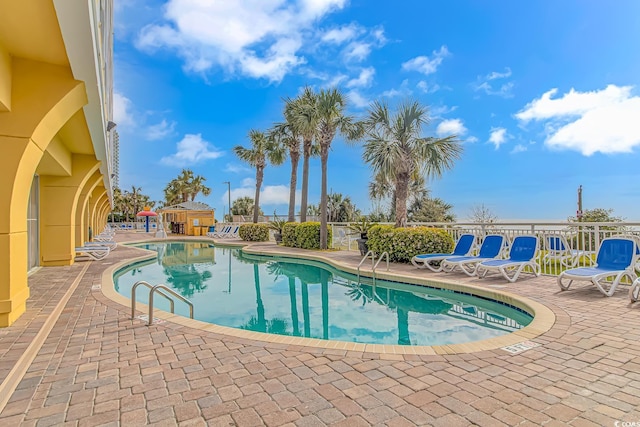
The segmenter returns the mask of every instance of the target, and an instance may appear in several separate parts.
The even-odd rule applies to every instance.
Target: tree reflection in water
[[[208,288],[205,282],[212,277],[211,271],[206,270],[201,272],[196,269],[195,265],[181,265],[179,266],[164,267],[164,272],[167,276],[167,282],[184,297],[189,298],[193,296],[195,292],[201,292]]]

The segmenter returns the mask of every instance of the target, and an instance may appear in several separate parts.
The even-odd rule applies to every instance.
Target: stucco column
[[[107,196],[105,187],[98,186],[92,193],[89,203],[88,220],[88,224],[92,231],[92,235],[96,235],[96,220],[95,220],[97,212]]]
[[[87,220],[87,215],[90,196],[96,187],[103,183],[103,179],[99,169],[91,176],[83,188],[80,194],[76,211],[75,230],[75,242],[76,246],[82,246],[88,239],[88,228],[89,224]]]
[[[72,159],[72,175],[68,177],[52,176],[40,176],[40,235],[41,239],[40,250],[41,265],[48,266],[69,265],[73,263],[75,254],[75,246],[76,210],[81,192],[86,183],[98,168],[100,164],[94,156],[73,154]]]
[[[0,159],[0,241],[0,327],[11,325],[26,309],[26,301],[29,296],[27,277],[28,242],[27,227],[27,209],[32,181],[44,152],[55,135],[64,125],[87,101],[83,83],[74,80],[69,68],[16,58],[12,58],[10,66],[10,103],[3,103],[11,110],[0,113],[0,145],[2,152]],[[7,79],[3,77],[3,83],[7,83]]]

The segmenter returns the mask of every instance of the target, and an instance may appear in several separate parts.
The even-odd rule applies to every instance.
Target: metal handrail
[[[387,251],[383,252],[378,260],[375,264],[372,269],[373,280],[375,286],[376,274],[375,276],[375,271],[379,264],[386,255],[386,271],[389,271],[389,255]]]
[[[174,291],[170,288],[163,284],[159,284],[152,287],[149,296],[149,314],[148,325],[151,325],[153,322],[153,299],[155,292],[161,290],[166,291],[173,296],[184,302],[189,306],[190,312],[190,318],[193,319],[194,315],[193,305],[190,301]],[[163,295],[162,293],[159,294]]]
[[[131,319],[135,319],[136,299],[136,288],[141,285],[146,286],[149,290],[153,289],[153,285],[152,285],[145,281],[140,281],[136,282],[132,287],[131,292]],[[170,310],[173,315],[174,311],[174,302],[172,298],[164,293],[160,292],[160,295],[164,296],[168,300],[170,304]]]
[[[371,255],[372,265],[372,270],[375,262],[375,255],[373,251],[369,250],[365,255],[360,262],[357,267],[357,273],[358,283],[360,280],[360,268],[367,258]]]
[[[173,315],[175,302],[171,297],[172,296],[184,302],[189,306],[190,312],[190,318],[194,319],[194,310],[193,305],[190,301],[163,284],[159,284],[154,286],[145,281],[138,281],[132,286],[131,297],[131,318],[135,318],[136,298],[136,290],[138,286],[143,285],[149,288],[149,312],[148,325],[153,325],[153,303],[154,295],[156,292],[168,300],[170,304],[170,310]],[[168,296],[165,292],[169,294]]]

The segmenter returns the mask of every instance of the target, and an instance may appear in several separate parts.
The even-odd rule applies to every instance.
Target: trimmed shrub
[[[296,247],[296,230],[300,223],[290,222],[284,225],[282,231],[282,244],[285,246]]]
[[[423,253],[449,253],[453,250],[454,244],[454,240],[445,230],[429,227],[395,228],[389,225],[380,225],[370,228],[368,235],[368,248],[378,255],[388,251],[390,261],[397,262],[409,262],[413,256]]]
[[[306,222],[304,223],[287,223],[283,228],[282,236],[283,240],[282,242],[284,246],[306,249],[319,249],[320,245],[320,222]],[[328,242],[332,240],[332,235],[330,227],[327,227],[328,233]]]
[[[267,241],[269,238],[269,229],[267,225],[263,224],[242,224],[240,227],[238,232],[241,239],[245,241]]]

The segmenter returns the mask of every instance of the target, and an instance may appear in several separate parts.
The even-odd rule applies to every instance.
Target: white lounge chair
[[[466,256],[471,253],[475,245],[475,236],[472,234],[464,234],[460,236],[452,253],[447,254],[443,253],[420,254],[415,256],[411,259],[411,263],[418,268],[427,268],[431,271],[438,272],[442,271],[443,264],[442,260],[457,256]],[[433,264],[438,262],[440,264]]]
[[[115,250],[117,246],[117,242],[113,241],[96,241],[94,242],[86,242],[85,241],[84,246],[103,246],[108,247],[111,251]]]
[[[210,237],[218,238],[222,237],[231,231],[232,226],[224,226],[220,231],[211,233],[211,235]]]
[[[91,246],[76,247],[75,250],[76,254],[88,257],[94,260],[101,260],[105,258],[105,257],[109,255],[110,251],[109,247],[103,246],[89,245]]]
[[[451,272],[458,268],[464,273],[470,276],[475,275],[478,264],[483,261],[497,258],[501,255],[506,240],[503,235],[489,235],[484,238],[477,256],[464,256],[445,258],[442,262],[442,271]]]
[[[542,259],[542,263],[546,266],[552,262],[557,262],[566,267],[575,267],[578,263],[582,255],[585,255],[586,262],[593,264],[588,252],[571,248],[564,235],[558,234],[553,234],[544,236],[544,248],[546,252]]]
[[[237,238],[238,236],[239,229],[240,227],[238,226],[232,227],[232,230],[219,237],[224,238]]]
[[[638,247],[635,239],[630,237],[612,237],[603,240],[598,251],[596,263],[593,267],[581,267],[563,271],[557,278],[558,285],[562,291],[568,290],[574,281],[590,281],[606,296],[612,296],[618,286],[624,277],[628,277],[632,283],[636,278],[634,267],[638,258]],[[568,282],[562,282],[568,279]]]
[[[476,269],[476,274],[480,277],[485,277],[487,273],[491,271],[500,273],[511,283],[515,282],[524,268],[530,267],[537,278],[540,274],[540,267],[536,261],[538,255],[539,243],[537,236],[527,235],[516,236],[513,241],[510,248],[508,259],[500,259],[488,260],[480,262]],[[508,273],[512,273],[511,277]]]

